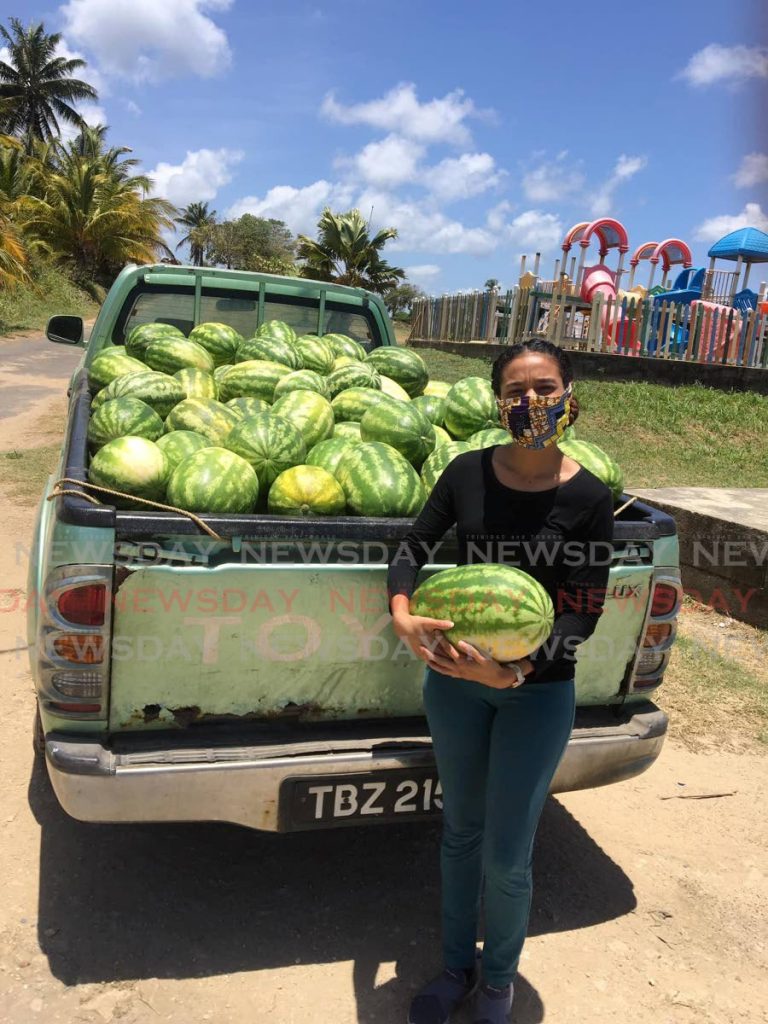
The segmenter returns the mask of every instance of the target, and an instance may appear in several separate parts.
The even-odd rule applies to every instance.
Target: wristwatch
[[[516,661],[510,661],[512,662],[500,663],[503,668],[511,669],[515,672],[516,676],[515,686],[522,684],[525,680],[525,676],[521,667]]]

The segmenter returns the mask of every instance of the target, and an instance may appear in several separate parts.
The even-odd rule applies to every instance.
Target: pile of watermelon
[[[89,481],[97,485],[199,514],[268,512],[293,516],[416,516],[444,468],[460,452],[509,441],[508,433],[500,428],[494,396],[489,381],[472,375],[453,385],[430,379],[423,358],[410,348],[382,347],[368,353],[355,339],[339,334],[298,336],[288,324],[275,320],[264,323],[253,338],[245,339],[225,323],[202,323],[187,336],[171,325],[154,323],[135,326],[122,346],[106,347],[90,364]],[[571,427],[569,443],[579,450],[567,453],[602,477],[619,497],[623,489],[620,470],[597,446],[574,440]],[[113,498],[118,507],[148,507],[127,498]]]

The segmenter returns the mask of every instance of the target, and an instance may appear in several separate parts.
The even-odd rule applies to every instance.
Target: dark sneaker
[[[511,1012],[513,997],[513,985],[510,984],[502,988],[495,988],[483,982],[480,986],[475,997],[473,1024],[511,1024]]]
[[[479,982],[479,975],[477,969],[450,969],[446,968],[443,973],[426,985],[413,999],[407,1020],[409,1024],[447,1024],[453,1011],[475,991]]]

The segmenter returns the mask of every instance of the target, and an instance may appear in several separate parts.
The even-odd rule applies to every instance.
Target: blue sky
[[[223,216],[248,212],[285,219],[293,230],[311,233],[324,204],[340,210],[357,204],[377,227],[395,225],[401,234],[386,255],[429,292],[479,287],[491,275],[510,285],[517,276],[520,254],[541,249],[548,269],[570,224],[604,214],[619,218],[628,229],[630,246],[675,235],[690,243],[699,263],[716,237],[746,223],[768,230],[768,159],[765,133],[768,62],[765,3],[760,0],[648,0],[632,7],[603,0],[583,4],[554,0],[545,3],[334,0],[333,4],[292,0],[270,5],[236,0],[71,0],[60,7],[18,2],[11,13],[63,32],[65,51],[86,56],[89,76],[100,89],[99,108],[83,111],[91,121],[107,120],[113,143],[131,145],[161,192],[179,204],[205,199]]]

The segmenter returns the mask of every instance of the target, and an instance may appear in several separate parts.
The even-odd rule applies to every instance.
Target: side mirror
[[[82,344],[84,337],[84,325],[82,317],[71,315],[56,315],[49,319],[46,330],[46,336],[51,342],[75,345]]]

